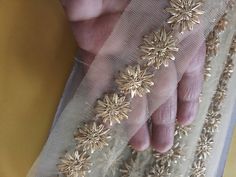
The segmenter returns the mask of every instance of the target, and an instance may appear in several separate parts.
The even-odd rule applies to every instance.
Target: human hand
[[[155,84],[150,94],[136,100],[142,103],[136,113],[132,113],[131,117],[135,117],[135,120],[131,118],[131,121],[139,121],[133,124],[128,121],[128,125],[135,126],[138,130],[135,135],[131,138],[130,143],[136,150],[143,150],[147,148],[151,145],[159,152],[165,152],[173,146],[175,124],[176,120],[183,125],[191,124],[195,117],[198,109],[198,102],[202,84],[203,76],[202,70],[205,56],[205,48],[203,38],[195,31],[187,34],[180,37],[180,45],[181,51],[177,54],[175,63],[171,64],[168,69],[164,69],[159,72],[158,76],[155,76]],[[63,0],[63,5],[70,21],[77,43],[81,50],[81,57],[85,63],[90,65],[110,35],[124,10],[130,2],[130,0]],[[105,68],[103,73],[98,75],[94,73],[88,73],[90,80],[94,84],[94,89],[101,91],[96,92],[97,96],[102,94],[110,81],[113,77],[110,65],[107,61],[102,59],[95,63],[101,68]],[[113,44],[110,51],[115,53],[124,50],[120,48],[120,41],[124,40],[122,37],[119,41]],[[146,123],[147,117],[147,106],[152,122],[151,134]],[[168,3],[163,1],[161,6],[165,7]],[[95,82],[102,78],[106,78],[99,82]],[[159,13],[164,13],[161,9]],[[192,34],[194,37],[188,37]],[[196,41],[190,41],[194,38]]]

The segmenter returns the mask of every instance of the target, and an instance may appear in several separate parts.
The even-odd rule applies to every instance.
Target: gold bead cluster
[[[218,84],[224,86],[224,88],[220,87],[217,87],[218,92],[215,94],[215,98],[208,111],[207,118],[205,121],[207,128],[204,128],[203,134],[200,136],[196,153],[196,159],[201,159],[195,161],[192,165],[191,173],[190,173],[189,177],[204,177],[206,174],[206,168],[205,159],[209,156],[211,151],[213,147],[214,140],[213,135],[217,130],[221,120],[222,115],[220,114],[220,110],[217,110],[216,107],[213,109],[212,105],[219,106],[221,105],[226,95],[226,88],[227,84],[224,79],[219,82],[225,82]],[[152,153],[154,157],[154,161],[152,165],[151,164],[152,168],[147,170],[147,177],[166,177],[174,175],[175,176],[183,176],[180,174],[176,174],[176,171],[173,171],[173,166],[179,164],[180,164],[181,160],[185,160],[184,154],[184,147],[183,138],[187,137],[191,130],[191,126],[182,126],[177,124],[176,126],[174,146],[167,152],[163,154],[155,151]],[[131,159],[125,164],[122,170],[122,177],[128,177],[131,173],[133,174],[134,167],[136,161],[132,158],[135,158],[139,153],[133,150]],[[214,28],[213,32],[210,33],[208,38],[212,38],[212,34],[219,34],[224,31],[228,23],[227,16],[226,12],[219,21]],[[233,71],[233,63],[229,62],[226,66],[223,72],[224,78],[225,79],[229,79]],[[236,52],[236,36],[232,42],[230,49],[229,56],[233,56]],[[232,8],[233,5],[232,0],[229,7]],[[206,63],[208,62],[209,54],[206,58]],[[206,132],[210,133],[210,136],[206,136]],[[217,50],[214,50],[214,53],[217,53]],[[208,48],[209,53],[211,48]],[[216,55],[212,55],[211,58],[212,58]],[[218,43],[221,41],[219,39]],[[210,45],[210,42],[207,43]]]
[[[168,32],[163,26],[160,30],[156,30],[144,36],[140,47],[142,64],[137,64],[133,66],[128,66],[124,71],[120,71],[115,81],[117,88],[115,92],[104,94],[102,98],[97,100],[94,110],[97,121],[87,123],[75,132],[74,138],[77,145],[74,152],[71,153],[67,152],[65,156],[61,158],[60,162],[58,165],[58,171],[66,177],[85,177],[90,171],[91,161],[90,163],[91,154],[107,146],[111,137],[110,134],[110,128],[107,128],[107,123],[111,126],[117,123],[121,123],[122,120],[128,119],[128,113],[131,111],[130,106],[131,101],[136,95],[141,97],[150,92],[150,88],[154,85],[153,78],[155,69],[159,70],[161,66],[168,67],[168,62],[175,59],[175,54],[178,50],[177,43],[172,31]],[[201,10],[202,3],[196,0],[170,0],[170,7],[165,10],[170,13],[170,17],[166,22],[171,25],[172,29],[178,28],[178,32],[182,33],[186,30],[192,30],[194,25],[200,23],[199,16],[203,14]],[[167,156],[172,158],[174,160],[180,156],[180,148],[177,153],[174,151],[168,152]],[[164,163],[164,155],[160,163]],[[178,143],[174,147],[179,149]],[[159,173],[163,173],[162,169]],[[157,153],[156,156],[160,156]]]
[[[226,96],[227,89],[228,85],[228,83],[232,75],[234,67],[233,58],[235,56],[236,52],[236,35],[235,35],[232,41],[227,60],[226,61],[222,75],[220,77],[218,85],[208,110],[208,113],[205,120],[201,134],[201,135],[198,142],[194,160],[190,174],[190,177],[196,177],[200,176],[205,177],[206,175],[206,160],[209,156],[213,147],[214,141],[214,136],[221,121],[222,117],[220,113],[221,108]]]
[[[206,55],[205,68],[204,77],[206,81],[210,76],[211,78],[212,62],[213,57],[217,56],[217,54],[219,50],[220,40],[220,36],[225,30],[228,25],[228,20],[227,16],[228,12],[226,11],[225,13],[218,22],[214,28],[213,31],[210,32],[206,40]]]
[[[172,166],[178,164],[179,164],[181,159],[184,160],[184,146],[182,142],[183,138],[187,137],[190,131],[191,131],[191,127],[189,126],[184,126],[180,125],[177,123],[175,130],[175,138],[173,147],[168,151],[165,153],[161,153],[154,151],[153,153],[154,161],[152,165],[152,169],[146,173],[148,173],[148,175],[146,176],[151,177],[167,177],[174,173],[173,172]]]

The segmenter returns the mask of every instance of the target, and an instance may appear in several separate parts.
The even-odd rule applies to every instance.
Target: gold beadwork
[[[206,55],[205,68],[204,77],[206,81],[210,76],[211,78],[211,73],[212,65],[211,67],[212,57],[216,56],[219,50],[220,38],[220,33],[224,32],[228,24],[227,14],[228,14],[226,10],[226,13],[223,15],[214,28],[212,32],[210,32],[206,40]]]
[[[200,160],[199,160],[195,162],[194,163],[192,169],[191,168],[192,174],[191,173],[190,177],[205,177],[206,175],[206,167],[204,161]]]
[[[154,163],[153,164],[153,168],[148,173],[148,177],[157,177],[155,176],[162,177],[168,177],[171,173],[171,166],[178,163],[181,158],[184,160],[185,158],[183,153],[184,147],[179,141],[181,139],[185,136],[187,136],[189,131],[191,130],[191,127],[189,126],[181,126],[181,125],[177,123],[176,126],[175,133],[175,137],[174,146],[167,152],[163,154],[159,153],[154,150],[153,156],[155,157]]]
[[[62,158],[60,158],[60,164],[57,165],[57,166],[59,172],[67,177],[85,177],[86,174],[90,172],[90,170],[89,169],[92,164],[90,161],[90,156],[85,153],[87,152],[84,152],[80,153],[80,152],[76,150],[72,153],[66,153],[64,157]]]
[[[210,76],[211,78],[211,72],[212,68],[211,64],[212,60],[213,59],[211,58],[216,56],[219,49],[220,39],[219,35],[216,31],[215,29],[214,31],[210,32],[206,40],[206,59],[204,69],[205,67],[204,74],[204,79],[207,80]]]
[[[191,126],[185,126],[178,124],[177,123],[175,128],[175,132],[174,136],[175,134],[175,139],[181,139],[186,136],[188,135],[188,134],[191,130]]]
[[[235,55],[236,53],[236,36],[234,36],[230,50],[230,55]]]
[[[113,177],[114,176],[115,176],[117,172],[117,167],[121,165],[123,162],[123,156],[121,155],[117,157],[112,157],[115,155],[111,152],[104,154],[102,158],[98,159],[98,167],[104,168],[104,161],[107,162],[109,162],[109,171]]]
[[[193,30],[193,26],[200,23],[199,16],[205,13],[201,10],[200,9],[203,3],[199,1],[195,0],[170,0],[170,3],[171,7],[166,9],[166,11],[170,13],[171,15],[167,22],[173,26],[177,26],[177,29],[178,27],[180,33],[183,33],[187,28],[189,31]]]
[[[216,56],[217,53],[219,48],[220,40],[219,36],[215,31],[211,31],[213,32],[210,32],[207,38],[206,43],[206,51],[207,57],[212,57]]]
[[[154,31],[149,34],[144,36],[142,45],[140,46],[142,54],[141,58],[146,62],[148,66],[153,66],[157,69],[159,69],[163,64],[166,68],[168,65],[168,61],[171,60],[175,60],[175,57],[173,53],[178,51],[178,49],[176,45],[176,41],[171,32],[167,33],[165,29],[163,28],[162,28],[158,31]]]
[[[201,135],[197,148],[196,154],[199,160],[200,159],[204,159],[205,160],[210,154],[211,149],[212,151],[212,144],[214,143],[213,138],[211,134],[204,134],[202,135]]]
[[[128,66],[125,71],[120,73],[118,79],[117,77],[116,82],[120,91],[121,92],[125,94],[130,94],[132,98],[137,95],[141,97],[146,93],[149,93],[150,91],[150,87],[154,85],[154,83],[152,80],[152,79],[154,76],[154,74],[149,74],[147,70],[147,68],[141,68],[140,65],[135,65],[137,66]]]
[[[219,32],[219,33],[225,31],[226,28],[228,24],[229,23],[227,17],[226,19],[227,13],[225,13],[218,22],[214,28],[214,31]]]
[[[118,171],[120,171],[122,175],[120,176],[124,177],[128,177],[131,172],[132,172],[133,168],[134,161],[132,158],[128,164],[127,162],[123,165],[125,166]]]
[[[216,132],[217,128],[218,130],[218,125],[221,121],[221,116],[222,116],[218,111],[214,110],[209,110],[205,121],[206,126],[205,131],[209,133],[212,133]]]
[[[195,155],[194,163],[192,164],[192,168],[190,173],[190,177],[198,177],[200,176],[205,177],[206,175],[206,169],[205,162],[207,158],[210,154],[214,142],[213,138],[219,123],[221,122],[222,116],[219,112],[222,107],[222,104],[226,96],[227,88],[228,83],[232,75],[234,67],[233,59],[232,57],[231,50],[230,48],[229,54],[225,63],[224,69],[220,77],[218,85],[213,97],[212,96],[212,100],[211,104],[208,109],[208,113],[202,129],[200,140],[198,142],[197,149]],[[235,35],[232,41],[231,49],[235,43],[236,35]]]
[[[148,173],[148,177],[167,177],[171,174],[170,171],[170,167],[166,165],[160,165],[156,164],[151,170],[149,174]]]
[[[96,113],[96,117],[102,118],[103,122],[106,123],[108,122],[111,126],[114,122],[121,123],[119,122],[125,119],[128,119],[128,113],[131,111],[130,106],[130,102],[128,101],[126,101],[126,97],[125,96],[121,96],[115,93],[111,94],[106,94],[102,100],[98,100],[96,105],[95,108]]]
[[[108,146],[108,140],[112,137],[109,135],[109,131],[111,130],[105,128],[105,127],[103,124],[97,125],[96,121],[92,123],[86,124],[81,128],[77,130],[79,131],[75,134],[75,140],[78,141],[78,148],[82,147],[84,151],[89,151],[92,153],[96,150],[101,149],[105,146]]]
[[[143,176],[143,173],[142,175],[139,169],[140,169],[139,163],[138,165],[135,160],[135,159],[131,157],[124,165],[124,167],[119,170],[121,174],[121,177],[128,177],[132,176],[139,177]]]
[[[228,6],[231,10],[235,5],[236,1],[234,0],[229,0],[228,5]]]
[[[157,159],[155,159],[157,164],[161,165],[164,165],[171,166],[172,163],[177,163],[177,160],[181,158],[183,154],[183,147],[181,147],[179,142],[175,143],[173,147],[167,152],[165,153],[161,153],[157,152],[152,155]]]

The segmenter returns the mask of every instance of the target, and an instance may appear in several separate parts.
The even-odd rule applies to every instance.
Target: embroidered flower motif
[[[186,136],[188,135],[188,134],[191,130],[191,126],[183,126],[179,124],[176,124],[175,130],[175,134],[174,134],[176,139],[181,139]]]
[[[225,82],[231,78],[234,71],[234,61],[232,58],[228,60],[225,66],[225,68],[223,72],[223,76],[221,77],[224,77],[224,80],[221,80],[222,86],[217,88],[217,89],[223,91],[221,92],[225,92],[224,95],[226,96],[227,87],[225,83],[227,83]],[[235,54],[236,52],[236,45],[235,46]],[[236,44],[236,40],[235,39],[235,44]]]
[[[219,35],[214,31],[212,31],[208,36],[206,42],[206,51],[207,57],[212,57],[216,56],[219,48],[220,40]]]
[[[105,153],[96,161],[98,162],[97,167],[103,169],[104,167],[104,161],[105,163],[109,162],[109,168],[108,170],[110,175],[111,173],[111,176],[116,176],[117,172],[117,168],[122,164],[123,164],[123,156],[121,155],[117,157],[114,156],[114,152],[113,151],[109,151]]]
[[[221,122],[221,118],[222,116],[218,111],[212,110],[208,112],[207,117],[205,121],[206,126],[205,126],[204,130],[205,128],[206,132],[211,133],[211,134],[215,132],[218,128],[219,123]]]
[[[204,12],[200,10],[201,7],[203,3],[197,0],[170,0],[170,3],[171,7],[166,9],[166,11],[170,13],[171,15],[167,22],[168,23],[174,26],[177,26],[179,30],[180,33],[183,33],[187,28],[190,32],[192,30],[194,25],[200,23],[199,16],[203,14]]]
[[[128,119],[128,113],[131,111],[130,106],[130,102],[126,101],[126,97],[124,96],[119,96],[119,95],[115,93],[113,94],[106,94],[103,99],[104,100],[99,100],[97,101],[97,105],[95,106],[96,116],[97,117],[102,118],[104,123],[108,122],[111,126],[114,122],[120,123],[122,120],[127,119]]]
[[[205,159],[209,156],[211,151],[213,147],[212,146],[214,142],[212,135],[208,134],[203,134],[203,136],[202,134],[198,143],[196,154],[199,160],[200,159]]]
[[[92,164],[90,161],[91,157],[84,152],[81,153],[77,150],[72,153],[66,153],[66,155],[62,158],[60,158],[61,163],[57,165],[58,170],[59,172],[67,177],[85,177],[86,174],[90,172],[90,170],[89,170]]]
[[[236,54],[236,36],[234,36],[231,46],[230,51],[231,56],[232,55]]]
[[[168,151],[165,153],[161,153],[157,152],[152,155],[156,158],[156,162],[161,165],[164,165],[171,166],[172,163],[177,163],[178,159],[180,159],[183,155],[183,146],[182,148],[178,142],[176,143],[175,143],[173,147]]]
[[[147,65],[149,66],[153,66],[157,69],[158,69],[163,65],[166,67],[168,67],[168,61],[171,60],[175,60],[175,57],[173,53],[178,51],[178,49],[176,46],[176,41],[172,35],[171,33],[167,33],[165,29],[163,27],[162,29],[158,31],[154,31],[149,34],[144,36],[142,45],[140,46],[142,54],[142,56],[141,58],[145,61],[147,61]]]
[[[228,24],[229,23],[227,18],[226,17],[227,13],[226,15],[225,13],[216,25],[214,29],[214,31],[221,32],[225,31],[226,28]]]
[[[128,66],[124,72],[121,72],[119,76],[116,80],[116,82],[120,91],[125,94],[131,94],[131,96],[132,98],[137,95],[141,97],[146,93],[149,93],[150,91],[150,87],[154,84],[152,80],[152,79],[154,75],[148,73],[146,68],[142,69],[141,69],[140,65],[135,65],[137,66]]]
[[[166,165],[160,165],[156,164],[151,170],[149,174],[148,173],[148,177],[168,177],[170,174],[170,167]]]
[[[77,130],[79,131],[75,134],[75,140],[78,141],[78,146],[79,148],[82,147],[84,151],[91,151],[92,154],[95,150],[101,149],[105,146],[108,146],[108,140],[112,137],[108,135],[110,130],[105,128],[105,127],[103,124],[97,125],[96,121],[92,123],[86,124],[81,128]]]
[[[206,57],[205,61],[204,70],[204,79],[205,81],[209,78],[211,77],[212,65],[212,59],[210,57]],[[208,52],[206,52],[210,54],[209,56],[212,55]]]
[[[203,161],[198,161],[193,164],[190,177],[205,177],[206,175],[206,167]]]
[[[214,102],[212,103],[214,107],[219,108],[220,108],[223,103],[224,98],[225,100],[227,90],[220,88],[219,87],[221,86],[218,86],[216,93],[215,91],[214,99],[213,97]],[[224,82],[227,80],[222,81]]]
[[[235,3],[235,0],[229,0],[228,3],[228,8],[232,9],[235,5],[236,1]]]
[[[136,164],[134,160],[133,159],[129,159],[131,160],[127,163],[125,163],[123,168],[121,170],[120,168],[121,176],[122,177],[132,177],[130,176],[138,177],[142,177],[143,175],[142,173],[141,175],[140,168],[140,164]]]

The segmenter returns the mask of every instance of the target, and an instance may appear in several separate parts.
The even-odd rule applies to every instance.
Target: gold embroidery
[[[206,132],[211,134],[212,133],[216,132],[218,128],[218,126],[221,121],[221,116],[222,116],[218,111],[210,109],[208,112],[205,122],[207,129],[204,128],[204,129]]]
[[[87,152],[83,152],[81,153],[77,150],[72,153],[66,153],[64,157],[62,158],[60,158],[60,164],[57,165],[59,172],[66,176],[67,177],[85,177],[86,174],[90,172],[90,170],[89,170],[92,164],[90,161],[90,156],[85,153]]]
[[[107,152],[109,153],[105,153],[98,159],[97,163],[98,161],[97,167],[102,169],[103,167],[104,169],[104,162],[109,162],[109,170],[112,176],[115,176],[116,175],[118,166],[120,166],[123,162],[123,156],[121,155],[117,157],[115,157],[112,151]]]
[[[163,65],[167,68],[169,60],[175,60],[174,52],[178,51],[175,38],[173,37],[171,32],[167,33],[163,26],[159,31],[155,31],[144,37],[143,42],[140,47],[142,54],[141,58],[147,62],[143,67],[138,64],[134,66],[128,66],[124,72],[120,72],[119,76],[115,81],[117,85],[117,92],[109,95],[107,93],[102,100],[98,100],[95,109],[97,118],[101,118],[104,124],[105,123],[109,122],[110,126],[115,121],[119,123],[124,119],[128,118],[128,112],[130,112],[130,102],[126,102],[126,98],[130,96],[132,98],[138,95],[141,97],[145,94],[150,92],[150,88],[155,84],[152,80],[154,76],[153,72],[149,73],[149,70],[152,70],[152,66],[158,69]],[[68,177],[83,177],[89,172],[89,168],[91,165],[90,160],[90,156],[86,155],[88,150],[92,153],[96,150],[108,145],[107,141],[111,137],[108,135],[109,129],[105,129],[105,125],[94,122],[86,124],[83,128],[79,129],[75,135],[75,140],[78,141],[77,150],[72,154],[67,153],[58,166],[58,171]],[[202,4],[201,2],[196,2],[193,0],[171,0],[171,8],[165,9],[173,15],[167,22],[173,25],[177,25],[182,33],[185,29],[192,30],[194,24],[200,23],[199,16],[204,13],[199,9]],[[177,141],[175,145],[170,151],[164,155],[156,155],[156,165],[148,176],[166,176],[170,174],[170,163],[166,163],[163,165],[159,166],[160,159],[169,159],[176,163],[181,154],[182,150]],[[129,175],[132,165],[135,161],[131,161],[130,164],[126,164],[124,169],[120,170],[124,177]],[[186,130],[182,129],[182,135],[178,135],[181,136],[186,135]],[[124,94],[124,96],[120,96],[119,94]]]
[[[206,40],[206,55],[205,68],[204,77],[206,81],[210,76],[211,78],[211,73],[212,65],[211,67],[212,57],[216,56],[218,52],[220,43],[220,33],[224,32],[228,24],[227,13],[225,13],[218,22],[214,28],[212,32],[210,32]]]
[[[105,146],[108,146],[108,140],[112,137],[108,134],[110,130],[109,129],[105,129],[105,127],[103,124],[97,125],[97,123],[95,122],[91,122],[93,123],[85,124],[82,128],[78,129],[78,131],[75,135],[75,139],[78,143],[78,148],[82,147],[84,151],[91,151],[92,154],[95,150],[101,149]]]
[[[228,25],[228,20],[226,16],[227,16],[227,13],[225,13],[216,25],[214,29],[214,31],[218,32],[219,33],[225,31],[225,30]]]
[[[163,27],[162,29],[158,31],[154,31],[149,34],[144,36],[142,45],[140,46],[142,54],[141,58],[146,62],[148,66],[153,66],[157,69],[158,69],[163,65],[168,68],[168,61],[171,60],[175,60],[175,57],[173,53],[178,51],[178,49],[176,45],[176,41],[171,32],[167,33],[165,29]]]
[[[121,177],[130,177],[131,172],[132,174],[132,176],[139,177],[140,177],[143,175],[139,173],[141,172],[137,169],[141,168],[135,164],[135,160],[131,157],[131,158],[127,164],[127,162],[125,163],[123,168],[120,169],[121,175]]]
[[[151,170],[149,174],[148,173],[148,177],[167,177],[171,174],[170,171],[170,166],[164,165],[160,165],[156,164]]]
[[[207,38],[206,44],[206,48],[207,52],[206,50],[207,57],[212,57],[216,56],[219,48],[220,40],[218,33],[215,32],[217,31],[213,31],[211,32],[210,32]]]
[[[234,0],[229,0],[228,5],[228,6],[231,10],[234,6],[236,1]]]
[[[218,125],[219,124],[222,117],[220,113],[218,112],[222,109],[222,104],[226,96],[227,86],[230,79],[232,75],[234,67],[233,59],[232,54],[235,52],[232,52],[232,47],[233,49],[235,44],[236,38],[236,34],[233,38],[231,46],[228,57],[226,61],[224,69],[221,76],[220,77],[218,85],[214,95],[212,99],[211,105],[209,107],[207,116],[204,123],[200,139],[198,142],[197,149],[195,155],[195,159],[190,172],[190,177],[200,176],[204,177],[206,176],[205,171],[205,165],[207,157],[209,156],[212,149],[212,146],[214,142],[213,138],[216,132]]]
[[[213,138],[211,134],[210,133],[206,133],[202,135],[201,136],[197,147],[196,156],[197,154],[197,158],[201,159],[205,159],[210,155],[210,151],[212,150]]]
[[[195,162],[194,163],[191,170],[192,170],[192,175],[191,173],[190,177],[205,177],[206,175],[206,167],[203,161],[201,160],[199,160]]]
[[[120,171],[122,175],[120,176],[124,177],[128,177],[131,172],[133,168],[132,167],[134,163],[134,161],[132,158],[129,163],[126,163],[124,164],[124,168],[121,168]]]
[[[234,38],[230,49],[230,55],[232,56],[236,54],[236,38]],[[232,63],[229,67],[229,69],[228,67],[226,72],[232,72],[232,68],[231,70],[232,65]]]
[[[153,165],[152,164],[153,168],[148,173],[148,177],[154,177],[158,176],[163,177],[168,177],[171,173],[171,166],[175,164],[178,164],[180,160],[184,160],[185,159],[184,154],[184,146],[178,141],[189,134],[188,133],[191,129],[190,125],[185,127],[178,124],[177,124],[175,132],[175,142],[173,147],[167,152],[163,154],[159,153],[154,151],[153,155],[155,158]]]
[[[160,165],[164,165],[171,166],[171,163],[177,163],[178,159],[180,159],[183,155],[183,148],[180,144],[179,142],[175,143],[174,145],[168,152],[164,153],[155,152],[153,155],[156,159],[156,163]]]
[[[131,111],[130,106],[130,102],[126,101],[126,97],[125,96],[121,96],[115,93],[111,94],[106,94],[103,99],[104,100],[99,100],[97,101],[97,105],[95,106],[96,116],[97,117],[102,119],[104,123],[108,123],[107,122],[111,125],[115,122],[119,123],[124,119],[128,119],[128,112],[130,112]]]
[[[175,132],[175,139],[179,140],[188,135],[188,134],[191,130],[191,126],[183,126],[177,123],[176,125]]]
[[[120,91],[125,94],[130,94],[132,98],[137,95],[141,97],[146,93],[149,93],[150,91],[150,87],[154,85],[152,79],[154,76],[153,74],[149,74],[147,70],[147,68],[141,68],[140,65],[135,65],[137,66],[128,66],[125,71],[126,72],[121,72],[119,76],[116,80],[116,82]]]
[[[205,13],[201,10],[200,10],[203,3],[199,1],[195,0],[170,0],[170,3],[171,7],[166,9],[166,11],[170,13],[171,15],[167,22],[173,26],[177,26],[179,30],[180,33],[182,33],[186,30],[188,29],[189,31],[193,30],[193,26],[200,23],[199,16]]]

